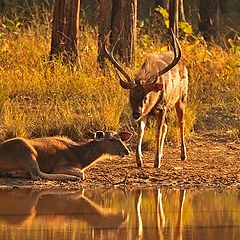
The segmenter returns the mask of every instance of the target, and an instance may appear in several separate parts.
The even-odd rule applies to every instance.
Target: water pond
[[[224,192],[200,190],[180,190],[168,189],[124,190],[117,188],[109,189],[96,189],[76,191],[74,190],[42,190],[36,191],[25,189],[0,190],[0,239],[43,240],[50,239],[65,240],[84,239],[82,240],[95,239],[112,240],[116,239],[127,240],[144,239],[151,240],[156,239],[187,240],[192,239],[196,240],[200,239],[215,240],[235,240],[240,239],[240,192]]]

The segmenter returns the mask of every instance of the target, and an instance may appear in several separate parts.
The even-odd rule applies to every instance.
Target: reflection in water
[[[135,236],[139,239],[142,239],[143,235],[143,225],[141,212],[142,198],[142,191],[139,191],[139,189],[136,193],[136,203],[135,201],[136,208],[137,218],[136,216],[137,222],[136,226],[138,230],[137,232],[137,236]]]
[[[154,191],[154,193],[155,211],[153,212],[154,216],[155,224],[156,224],[155,231],[156,233],[151,237],[154,237],[160,239],[165,239],[164,236],[164,229],[166,220],[163,208],[162,196],[161,189],[157,189],[152,191]],[[185,198],[186,190],[179,190],[179,208],[177,212],[177,220],[173,237],[174,240],[182,240],[182,225],[182,218],[183,206]],[[136,238],[140,240],[145,238],[144,237],[143,232],[143,227],[144,229],[141,211],[142,199],[142,191],[137,191],[136,194],[136,215],[137,215],[136,219],[137,225],[136,223],[137,229],[138,229]],[[149,225],[145,226],[147,228],[148,226]]]
[[[44,239],[116,239],[165,239],[177,240],[200,239],[240,239],[240,197],[238,192],[218,192],[210,191],[158,189],[146,190],[126,190],[125,192],[119,189],[75,191],[69,190],[44,190],[38,191],[14,189],[12,190],[0,190],[0,239],[35,239],[39,240]]]

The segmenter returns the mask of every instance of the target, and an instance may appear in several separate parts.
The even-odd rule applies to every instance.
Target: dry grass
[[[49,135],[64,134],[76,139],[82,136],[87,130],[111,129],[115,130],[124,129],[132,129],[134,124],[131,120],[131,114],[128,102],[128,92],[121,88],[111,67],[104,72],[100,70],[97,64],[97,45],[95,32],[90,29],[82,34],[81,43],[81,68],[73,71],[59,62],[51,63],[47,60],[50,49],[51,32],[48,24],[41,25],[35,21],[30,27],[18,29],[18,33],[8,29],[3,29],[0,40],[0,138],[4,139],[15,136],[31,137]],[[206,47],[197,38],[193,43],[182,41],[183,51],[190,74],[189,101],[186,116],[187,135],[192,129],[207,128],[222,128],[233,131],[235,135],[239,134],[240,121],[239,117],[240,113],[239,101],[240,89],[240,51],[225,51],[218,46]],[[164,46],[159,46],[149,43],[149,45],[138,49],[136,67],[128,70],[133,76],[149,52],[158,51]],[[170,127],[169,139],[174,139],[177,131],[175,117],[175,111],[171,111],[169,123]],[[152,123],[146,135],[146,142],[151,141],[154,135]]]

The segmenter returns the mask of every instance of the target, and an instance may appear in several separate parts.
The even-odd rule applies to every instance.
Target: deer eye
[[[145,105],[148,101],[148,98],[146,96],[143,100],[143,102]]]

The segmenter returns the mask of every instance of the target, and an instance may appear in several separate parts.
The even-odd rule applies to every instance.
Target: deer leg
[[[180,131],[181,143],[181,160],[184,161],[187,159],[186,150],[185,140],[184,135],[184,116],[185,108],[185,104],[179,101],[178,103],[177,101],[175,108],[176,106],[176,110],[178,118]]]
[[[82,180],[86,179],[85,178],[85,175],[83,171],[80,169],[76,167],[67,167],[65,168],[60,169],[56,169],[52,172],[54,173],[57,174],[55,173],[60,174],[66,174],[78,177]]]
[[[157,150],[154,165],[155,168],[160,168],[161,164],[161,159],[163,156],[163,147],[165,138],[167,131],[167,126],[165,122],[166,114],[166,109],[162,109],[158,117],[157,118],[157,130],[156,134]]]
[[[146,124],[146,118],[142,119],[141,120],[138,124],[138,136],[137,141],[136,158],[136,162],[138,167],[141,167],[142,165],[142,143],[144,132],[144,131]]]

